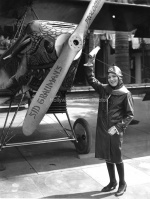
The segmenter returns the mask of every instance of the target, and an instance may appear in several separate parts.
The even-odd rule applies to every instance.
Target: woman
[[[97,121],[95,151],[95,157],[101,159],[105,159],[107,167],[110,180],[109,184],[102,189],[102,192],[108,192],[116,188],[117,184],[115,173],[115,164],[117,169],[119,177],[119,185],[118,190],[115,195],[118,196],[123,195],[126,190],[127,186],[124,176],[124,163],[123,163],[121,151],[123,139],[123,135],[127,127],[133,118],[134,114],[133,105],[133,101],[131,93],[127,89],[123,84],[122,75],[120,68],[116,66],[112,66],[108,68],[108,83],[109,84],[105,85],[99,82],[95,77],[93,71],[93,60],[95,59],[89,57],[88,63],[84,64],[85,68],[86,76],[88,83],[96,90],[99,95],[99,104]]]

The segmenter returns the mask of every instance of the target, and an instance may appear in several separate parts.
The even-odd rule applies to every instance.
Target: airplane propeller
[[[65,77],[72,62],[79,51],[83,49],[84,42],[88,29],[105,2],[105,0],[91,0],[87,9],[81,21],[73,33],[64,44],[61,52],[59,57],[55,63],[53,67],[39,88],[34,97],[30,105],[25,118],[23,125],[23,134],[27,135],[27,136],[32,134],[36,129],[39,124],[48,110],[56,95]]]

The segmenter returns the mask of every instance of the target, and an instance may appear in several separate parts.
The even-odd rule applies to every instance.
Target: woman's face
[[[114,87],[118,85],[118,77],[113,73],[109,73],[108,76],[108,81],[111,86]]]

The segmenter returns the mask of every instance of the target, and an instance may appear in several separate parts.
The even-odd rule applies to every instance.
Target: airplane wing
[[[147,1],[142,1],[146,3],[145,4],[141,1],[129,0],[124,1],[116,0],[112,0],[108,1],[105,1],[105,2],[101,10],[102,11],[98,13],[90,27],[90,29],[96,30],[113,31],[125,31],[129,32],[135,30],[137,30],[138,33],[142,31],[142,37],[150,37],[149,31],[150,19],[150,3]],[[50,13],[48,9],[49,8],[45,9],[45,15],[48,19],[61,21],[62,20],[71,23],[79,24],[80,20],[81,19],[83,14],[87,8],[89,1],[90,0],[67,0],[63,1],[61,0],[53,1],[54,0],[50,1],[49,7],[53,8]],[[36,0],[35,3],[35,11],[41,20],[43,16],[36,9]],[[41,10],[43,5],[44,6],[44,1],[43,4],[41,3]],[[59,10],[59,12],[55,12],[55,10]]]
[[[124,1],[118,0],[106,0],[100,12],[98,13],[90,27],[90,29],[98,30],[119,31],[131,31],[137,29],[137,33],[141,35],[137,37],[150,37],[150,32],[149,28],[150,22],[150,2],[146,0],[141,1],[137,0],[128,0]],[[53,0],[49,1],[45,0],[32,0],[28,1],[24,0],[15,0],[13,5],[11,0],[4,1],[0,0],[1,7],[0,8],[0,24],[2,25],[15,23],[16,19],[15,16],[21,18],[24,12],[24,8],[27,6],[32,8],[40,20],[63,21],[67,21],[65,22],[79,24],[82,17],[86,10],[90,0]],[[29,12],[24,22],[27,23],[34,19]]]
[[[150,17],[150,2],[146,1],[130,0],[123,1],[119,0],[108,0],[110,1],[105,1],[105,2],[101,10],[102,11],[98,13],[90,27],[90,29],[96,30],[113,31],[125,31],[129,32],[135,30],[142,32],[143,37],[150,37],[148,33],[149,33]],[[67,21],[68,23],[72,23],[79,24],[81,18],[87,7],[90,0],[56,0],[51,0],[47,6],[46,9],[44,6],[45,5],[44,1],[38,1],[42,11],[43,6],[44,8],[45,17],[43,18],[42,12],[37,9],[36,10],[37,6],[38,5],[35,0],[33,7],[40,19],[46,19],[61,21]],[[49,9],[51,9],[50,13]]]
[[[51,104],[63,81],[72,62],[79,51],[83,48],[84,42],[88,29],[96,16],[102,7],[104,3],[105,0],[92,0],[89,5],[81,21],[74,32],[73,33],[64,45],[61,53],[50,72],[47,76],[38,90],[31,103],[26,115],[23,125],[23,133],[26,135],[31,135],[36,129],[38,125],[41,121]]]
[[[141,5],[139,1],[139,4],[135,4],[134,2],[128,1],[124,1],[127,2],[131,2],[129,3],[121,3],[121,1],[117,1],[119,2],[108,2],[104,4],[103,8],[99,14],[97,16],[91,26],[91,29],[101,30],[120,31],[125,31],[129,32],[135,30],[137,30],[139,33],[139,30],[143,29],[143,34],[142,37],[146,37],[147,37],[148,33],[144,32],[144,30],[148,28],[150,23],[150,5]],[[102,19],[102,16],[105,16],[105,20]],[[142,36],[139,36],[137,37],[141,37]]]

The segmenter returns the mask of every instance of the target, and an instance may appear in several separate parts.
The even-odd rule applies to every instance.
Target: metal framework
[[[11,128],[14,121],[18,112],[22,102],[26,94],[27,93],[22,93],[21,98],[18,104],[16,111],[15,111],[11,121],[7,130],[6,132],[6,127],[11,108],[12,103],[14,100],[14,96],[9,96],[11,97],[8,110],[2,131],[1,135],[0,136],[0,150],[4,149],[3,148],[19,146],[31,145],[35,144],[39,144],[55,142],[69,141],[73,141],[77,142],[76,134],[75,133],[70,120],[66,105],[66,98],[65,94],[64,94],[60,96],[57,95],[54,101],[51,106],[47,112],[47,114],[53,114],[60,125],[67,136],[62,138],[52,139],[41,140],[35,141],[24,142],[16,143],[9,143],[9,142],[14,135],[10,136],[11,132]],[[56,114],[58,113],[65,113],[67,117],[70,128],[70,129],[65,128],[61,123],[59,119]]]

